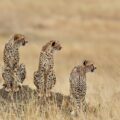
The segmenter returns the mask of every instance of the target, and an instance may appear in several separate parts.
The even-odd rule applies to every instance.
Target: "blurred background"
[[[112,99],[114,95],[120,96],[120,34],[120,0],[0,0],[0,65],[2,66],[3,62],[2,58],[3,54],[4,45],[10,38],[14,33],[20,33],[25,35],[27,40],[29,40],[29,44],[26,46],[21,48],[20,51],[21,58],[20,62],[25,64],[27,69],[27,78],[24,84],[29,84],[32,88],[36,88],[33,84],[33,72],[37,69],[38,65],[38,61],[41,48],[44,44],[50,40],[59,40],[64,48],[61,51],[56,53],[55,58],[55,70],[57,78],[57,83],[53,90],[69,95],[69,76],[71,71],[75,65],[81,64],[84,59],[91,60],[97,67],[96,72],[87,74],[87,87],[88,85],[87,97],[88,101],[94,102],[94,100],[103,102],[108,101]],[[0,75],[0,80],[1,86],[3,81]]]

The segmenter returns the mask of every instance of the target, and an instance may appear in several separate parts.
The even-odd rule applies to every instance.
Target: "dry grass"
[[[120,6],[119,8],[120,0],[90,0],[92,1],[87,0],[81,1],[83,0],[43,0],[45,1],[39,0],[34,1],[32,0],[20,0],[22,1],[14,0],[1,0],[0,7],[0,64],[3,64],[2,57],[2,53],[4,46],[5,42],[7,41],[11,34],[18,32],[25,34],[29,41],[29,45],[21,49],[21,62],[25,63],[27,68],[27,78],[24,84],[29,84],[33,88],[35,88],[33,84],[33,72],[37,69],[39,54],[42,45],[47,41],[51,39],[55,39],[60,40],[63,47],[62,51],[56,54],[55,59],[55,69],[57,77],[57,83],[53,91],[57,91],[67,95],[69,94],[69,74],[71,70],[75,65],[80,63],[84,59],[89,59],[93,61],[97,67],[97,71],[93,74],[88,74],[87,84],[88,86],[87,96],[87,101],[90,105],[90,111],[92,111],[88,113],[88,120],[119,120],[120,116],[120,105],[119,101],[120,97],[120,80],[119,82],[120,74],[120,63],[119,65],[120,57],[120,34]],[[27,110],[25,120],[31,120],[44,119],[38,115],[34,106],[30,105]],[[64,118],[62,113],[54,111],[50,112],[49,120],[60,120],[58,119],[66,120],[71,118]],[[6,113],[2,110],[1,120],[4,115],[4,119],[8,119]],[[1,84],[3,82],[1,77]],[[31,108],[33,110],[31,113]]]

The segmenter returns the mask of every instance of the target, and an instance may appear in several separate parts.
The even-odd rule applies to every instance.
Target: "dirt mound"
[[[66,96],[60,93],[51,92],[51,96],[46,98],[44,97],[42,97],[40,98],[37,93],[36,90],[30,88],[29,86],[25,85],[19,90],[20,91],[15,92],[12,94],[6,91],[5,92],[5,88],[0,89],[0,103],[14,103],[12,102],[17,103],[23,103],[28,104],[26,103],[33,102],[33,100],[36,104],[41,105],[45,105],[47,103],[52,104],[56,104],[57,106],[57,107],[61,108],[63,104],[63,106],[68,106],[69,103],[70,105],[70,97],[68,96]]]
[[[29,86],[25,85],[26,86],[22,86],[22,87],[19,91],[12,93],[5,91],[5,88],[0,89],[0,97],[1,99],[0,100],[3,100],[7,102],[14,102],[12,101],[17,102],[24,102],[22,101],[27,102],[29,101],[35,97],[35,92],[36,94],[35,90],[32,90]]]

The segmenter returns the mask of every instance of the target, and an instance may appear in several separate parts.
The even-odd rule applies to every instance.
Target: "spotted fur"
[[[4,84],[3,85],[6,89],[7,87],[8,92],[9,90],[10,92],[13,85],[14,78],[14,74],[10,68],[9,67],[5,67],[7,68],[4,68],[2,75],[2,76],[4,80]]]
[[[34,74],[34,83],[37,88],[37,90],[38,90],[40,94],[45,95],[45,94],[49,94],[50,91],[54,86],[56,82],[56,77],[54,71],[54,52],[57,50],[61,50],[61,46],[59,42],[57,41],[53,41],[55,40],[48,42],[47,44],[42,47],[42,52],[41,50],[39,61],[39,65],[38,69]]]
[[[80,65],[74,67],[70,75],[70,80],[69,78],[70,82],[70,95],[75,105],[75,109],[78,111],[80,111],[80,110],[82,106],[82,110],[85,111],[86,111],[86,103],[85,98],[87,89],[86,80],[86,73],[88,72],[92,72],[97,68],[95,67],[94,66],[94,65],[85,60],[83,63],[84,64],[80,66]]]
[[[25,66],[22,63],[19,67],[19,58],[20,60],[19,53],[19,48],[20,46],[24,46],[27,42],[25,39],[25,36],[20,34],[16,34],[12,37],[13,38],[9,40],[8,43],[5,44],[4,55],[3,54],[4,67],[3,74],[2,74],[5,84],[4,82],[4,86],[6,86],[9,90],[10,86],[12,90],[12,87],[16,80],[16,83],[20,82],[22,83],[24,81],[26,74]]]

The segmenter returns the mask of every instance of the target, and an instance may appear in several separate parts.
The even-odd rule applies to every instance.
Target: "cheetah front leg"
[[[74,110],[72,115],[79,117],[81,115],[82,115],[81,118],[82,116],[85,120],[86,119],[86,104],[85,97],[81,98],[78,98],[74,99],[75,104],[74,105]],[[85,114],[81,114],[82,113],[83,113]],[[84,115],[85,115],[85,116],[84,116]]]
[[[44,72],[42,71],[38,72],[40,71],[36,71],[35,73],[34,71],[34,85],[36,86],[38,95],[39,97],[43,97],[44,95]]]
[[[73,107],[73,112],[72,110],[71,115],[75,116],[79,116],[79,115],[81,111],[81,100],[78,98],[74,98],[73,96],[72,101],[74,106]]]
[[[20,65],[16,70],[16,80],[18,83],[18,87],[21,88],[24,81],[26,77],[26,69],[24,64],[20,64]]]
[[[55,73],[53,70],[49,70],[48,74],[47,75],[46,89],[46,97],[51,97],[51,89],[55,86],[56,82],[56,78]]]
[[[82,102],[82,110],[85,114],[87,109],[87,104],[85,98],[86,97],[83,97]]]

